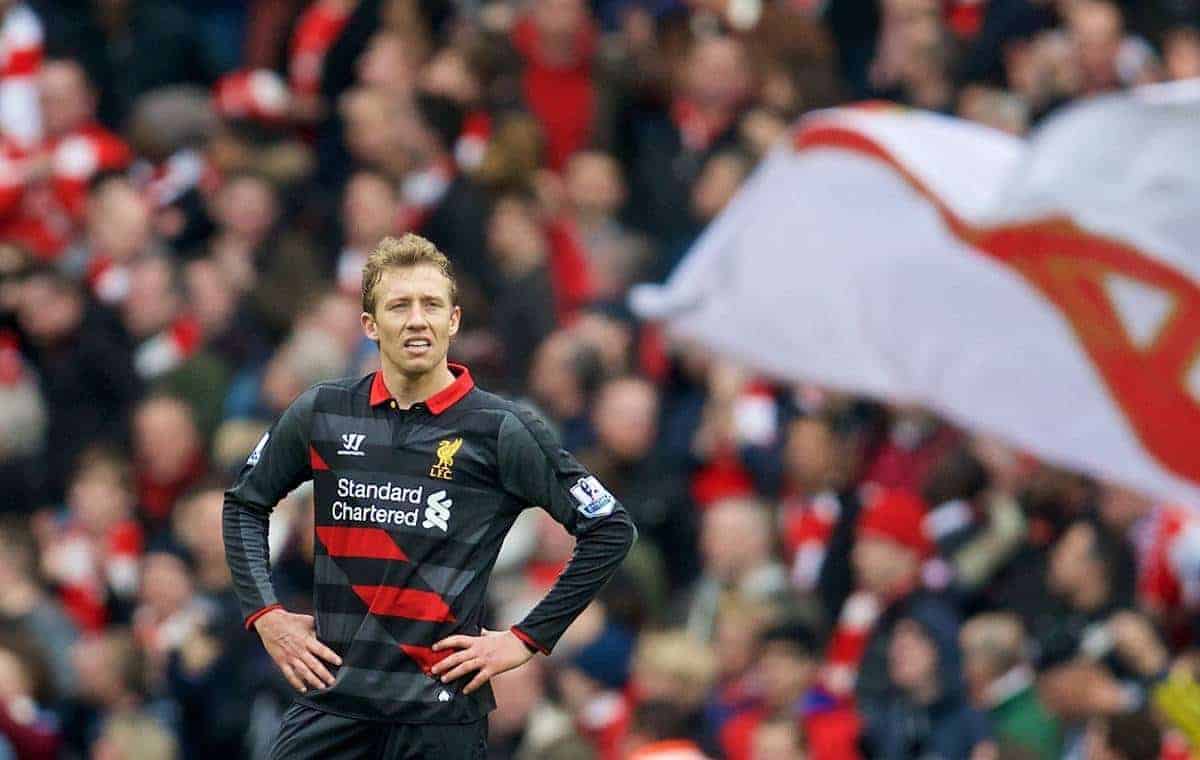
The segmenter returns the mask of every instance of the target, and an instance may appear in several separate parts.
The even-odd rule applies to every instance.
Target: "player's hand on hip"
[[[310,687],[319,689],[332,686],[335,680],[325,662],[335,667],[341,665],[341,658],[332,650],[317,639],[315,632],[315,621],[311,615],[290,613],[282,609],[275,609],[261,616],[254,623],[268,653],[291,685],[303,694]]]
[[[434,644],[433,649],[439,651],[454,649],[458,650],[433,666],[432,673],[444,683],[449,683],[474,672],[475,676],[463,690],[463,694],[469,694],[485,684],[494,676],[520,666],[532,658],[533,652],[510,631],[496,632],[483,629],[480,636],[456,635],[448,637]]]

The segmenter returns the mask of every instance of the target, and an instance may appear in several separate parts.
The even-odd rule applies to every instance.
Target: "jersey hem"
[[[460,721],[405,720],[364,715],[330,708],[326,706],[315,704],[300,696],[294,696],[293,702],[307,708],[347,719],[394,725],[471,725],[483,720],[487,720],[487,716],[495,708],[489,708],[478,718]]]

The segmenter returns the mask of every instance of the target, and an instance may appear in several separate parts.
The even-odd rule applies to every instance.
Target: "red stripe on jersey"
[[[330,469],[326,462],[321,457],[314,447],[310,446],[310,468],[314,471],[326,471]]]
[[[446,603],[438,594],[425,591],[387,586],[371,586],[353,585],[352,589],[369,607],[369,612],[379,615],[437,622],[454,622],[455,618]]]
[[[327,526],[320,526],[315,529],[318,537],[331,557],[362,557],[376,559],[407,560],[407,556],[395,543],[385,530],[378,528]]]
[[[435,651],[428,647],[406,644],[400,644],[400,648],[411,658],[420,665],[423,672],[430,674],[434,665],[444,659],[458,650],[451,648],[440,651]]]

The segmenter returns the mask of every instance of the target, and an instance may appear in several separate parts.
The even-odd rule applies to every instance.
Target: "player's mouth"
[[[413,337],[405,340],[403,344],[406,353],[410,355],[417,356],[423,355],[432,349],[432,339],[425,337]]]

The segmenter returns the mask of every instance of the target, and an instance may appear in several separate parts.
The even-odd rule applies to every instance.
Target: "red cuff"
[[[257,611],[248,617],[245,622],[245,628],[248,630],[252,629],[255,621],[268,612],[277,609],[282,609],[282,604],[276,603],[267,606]]]
[[[510,630],[525,646],[535,653],[539,652],[545,655],[550,655],[550,650],[544,647],[523,631],[516,626],[512,626]]]

